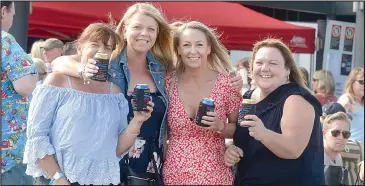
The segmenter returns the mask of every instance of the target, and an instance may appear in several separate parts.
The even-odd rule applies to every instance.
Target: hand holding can
[[[147,111],[147,105],[150,100],[151,102],[150,91],[150,90],[147,84],[137,84],[132,95],[131,103],[134,111]]]
[[[197,115],[195,121],[196,119],[196,124],[202,127],[209,127],[209,125],[203,124],[201,121],[203,116],[207,116],[207,112],[214,112],[215,108],[215,104],[213,100],[208,98],[204,98],[200,103]]]
[[[243,118],[247,115],[255,115],[256,113],[256,105],[254,100],[250,99],[243,99],[243,100],[240,106],[239,111],[238,121],[237,122],[237,126],[241,126],[240,123],[246,119]]]
[[[107,82],[107,75],[109,64],[109,56],[108,54],[100,53],[96,53],[93,59],[96,61],[96,64],[95,64],[98,68],[98,72],[91,77],[90,79],[97,81]]]

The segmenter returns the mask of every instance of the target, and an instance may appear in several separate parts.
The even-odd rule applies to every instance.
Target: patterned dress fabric
[[[23,97],[14,90],[13,82],[32,73],[36,73],[36,69],[32,60],[29,55],[25,52],[15,40],[13,36],[2,30],[2,44],[1,75],[1,107],[0,112],[2,127],[2,133],[1,137],[2,141],[1,150],[1,172],[3,173],[14,167],[18,163],[22,163],[25,142],[26,140],[24,132],[26,125],[29,105],[31,97]]]
[[[168,116],[169,141],[166,158],[163,168],[163,173],[164,183],[168,185],[233,185],[232,169],[224,164],[225,140],[221,137],[219,133],[211,131],[198,127],[195,123],[195,119],[191,121],[185,110],[181,101],[178,96],[177,85],[176,80],[172,85],[169,101],[170,102]],[[208,98],[213,99],[216,105],[215,111],[221,121],[226,121],[228,115],[238,109],[241,99],[240,92],[233,89],[229,84],[229,75],[219,74]],[[171,75],[167,80],[166,85],[170,85]]]

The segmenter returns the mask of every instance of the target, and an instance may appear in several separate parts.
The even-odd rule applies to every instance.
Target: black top
[[[324,156],[323,137],[319,119],[322,112],[321,105],[311,93],[302,87],[295,83],[289,83],[279,87],[256,105],[256,114],[262,121],[266,128],[275,132],[281,133],[281,127],[280,123],[283,112],[283,107],[286,100],[290,95],[300,95],[314,107],[315,113],[315,118],[312,132],[309,143],[302,154],[298,159],[284,159],[280,158],[273,153],[265,146],[260,142],[249,136],[248,128],[244,127],[237,127],[234,137],[234,144],[239,147],[244,151],[244,155],[241,159],[237,166],[237,171],[235,177],[235,185],[250,184],[285,184],[296,185],[300,184],[311,185],[324,185]],[[251,98],[253,91],[248,91],[244,96],[245,99]]]
[[[162,148],[159,148],[158,141],[159,131],[160,127],[165,111],[166,107],[162,99],[162,95],[159,91],[155,93],[150,93],[151,96],[154,103],[154,109],[152,113],[150,118],[145,121],[141,127],[140,133],[137,137],[134,148],[127,154],[124,157],[120,162],[120,177],[122,184],[124,181],[124,169],[126,156],[130,157],[129,158],[129,162],[130,166],[133,170],[146,172],[154,172],[154,168],[152,166],[152,157],[150,157],[151,153],[156,153],[157,157],[156,160],[158,169],[161,169],[162,154]],[[129,106],[128,122],[134,117],[133,110],[131,102],[132,97],[125,94],[125,98],[128,100]],[[160,172],[162,170],[157,170]]]

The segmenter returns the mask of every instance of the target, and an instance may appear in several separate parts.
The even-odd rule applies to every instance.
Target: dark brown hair
[[[76,41],[76,48],[78,48],[84,43],[87,41],[102,41],[103,44],[107,46],[109,39],[112,39],[112,50],[115,50],[117,45],[121,44],[121,39],[119,35],[115,32],[113,26],[109,24],[103,23],[93,23],[84,29],[84,30]]]
[[[10,9],[13,4],[13,1],[1,1],[1,8],[5,6],[7,9],[8,11]]]

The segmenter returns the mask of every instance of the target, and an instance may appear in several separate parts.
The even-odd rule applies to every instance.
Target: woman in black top
[[[317,185],[324,184],[323,161],[324,163],[323,150],[323,139],[319,119],[321,112],[321,105],[311,93],[306,89],[301,75],[295,63],[290,49],[283,43],[279,40],[275,39],[267,39],[254,45],[250,67],[253,77],[259,87],[253,91],[248,91],[243,98],[250,98],[256,100],[256,115],[250,115],[245,117],[247,120],[240,123],[241,126],[236,128],[234,139],[234,144],[227,149],[225,155],[225,161],[228,166],[232,166],[237,163],[237,171],[235,177],[235,185],[250,184],[285,184],[296,185],[300,184]]]

